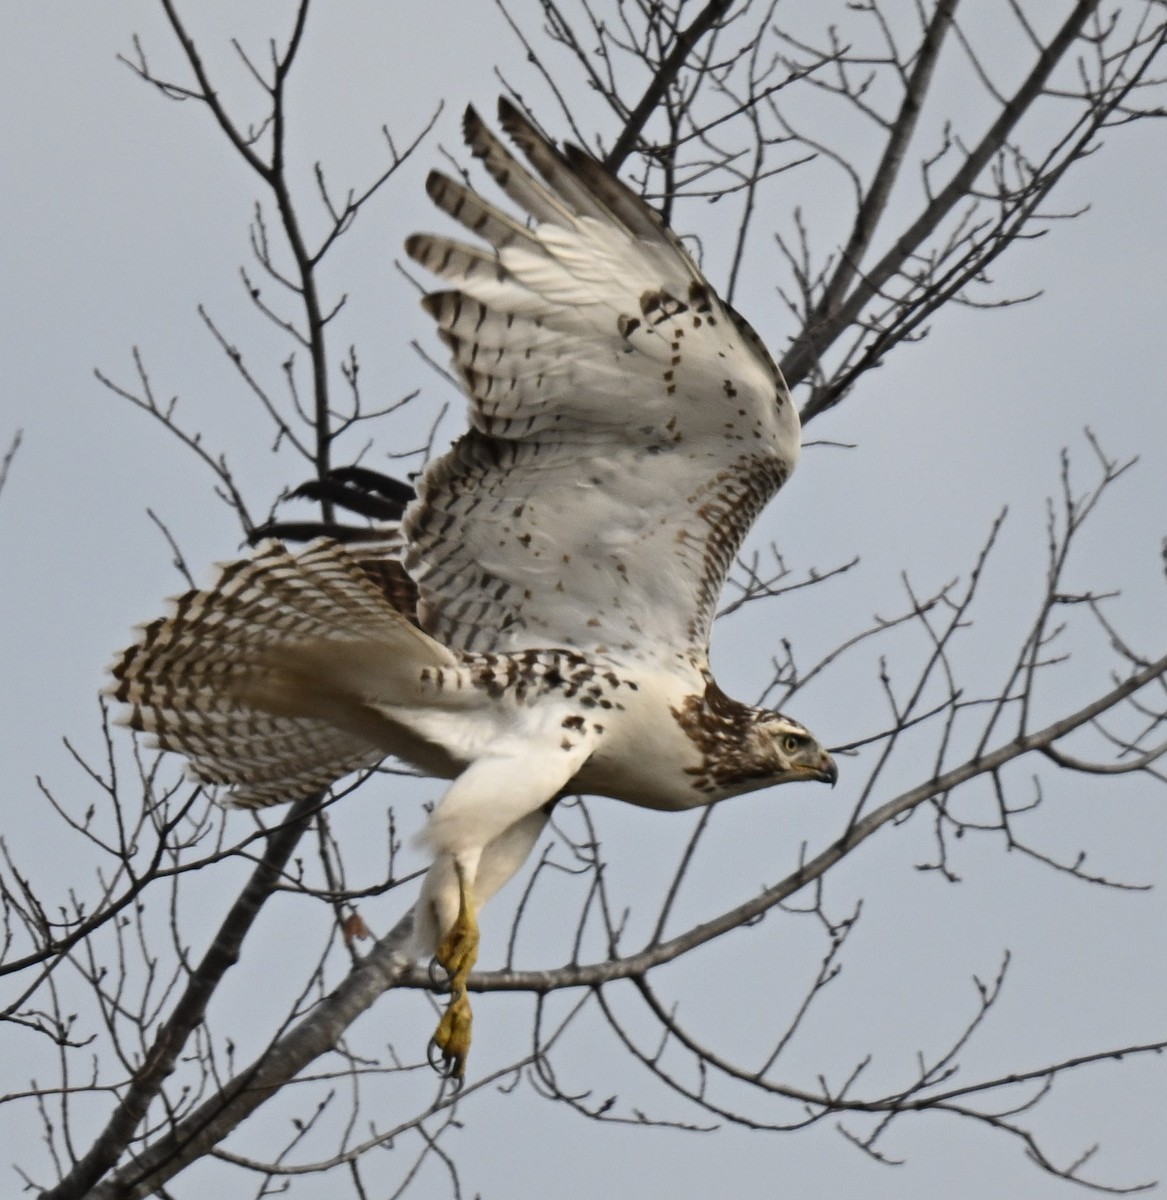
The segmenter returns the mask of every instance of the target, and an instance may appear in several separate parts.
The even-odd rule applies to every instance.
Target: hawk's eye
[[[789,733],[783,740],[783,748],[786,753],[792,755],[798,751],[801,745],[802,739],[797,736]]]

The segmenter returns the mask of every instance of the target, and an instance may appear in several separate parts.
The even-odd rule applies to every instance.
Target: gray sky
[[[237,278],[256,186],[196,105],[167,103],[113,59],[137,31],[160,68],[177,60],[152,3],[44,0],[10,12],[0,50],[5,177],[0,222],[5,377],[0,443],[25,435],[0,502],[3,836],[14,858],[43,879],[85,881],[35,787],[38,774],[62,796],[85,793],[60,739],[101,757],[95,697],[111,654],[182,585],[147,507],[167,522],[198,579],[238,549],[238,527],[191,454],[92,378],[93,367],[132,384],[131,346],[140,346],[156,386],[230,459],[257,513],[305,470],[268,450],[270,432],[197,317],[203,303],[272,379],[286,350],[256,321]],[[997,678],[993,646],[1026,628],[1044,567],[1044,499],[1057,488],[1059,448],[1069,445],[1084,483],[1092,478],[1085,425],[1114,457],[1143,456],[1106,503],[1071,575],[1080,588],[1123,589],[1109,611],[1141,651],[1163,653],[1162,541],[1167,530],[1162,131],[1122,130],[1070,179],[1056,207],[1090,211],[1010,255],[997,272],[1005,291],[1046,291],[1037,303],[999,312],[945,312],[922,345],[901,350],[807,436],[855,443],[851,451],[812,446],[760,532],[801,568],[864,559],[840,586],[733,616],[715,638],[716,665],[726,689],[750,699],[768,680],[770,646],[789,635],[808,662],[870,617],[903,607],[902,570],[925,592],[966,570],[1002,506],[1011,513],[986,582],[985,609],[960,656],[978,683]],[[955,887],[913,868],[931,853],[927,816],[881,833],[832,875],[828,901],[839,916],[865,896],[864,918],[848,946],[843,975],[817,1008],[789,1062],[791,1082],[839,1081],[870,1052],[870,1092],[911,1075],[915,1052],[940,1049],[974,1010],[972,975],[991,978],[1006,947],[1014,956],[1006,996],[964,1061],[963,1079],[1163,1037],[1165,880],[1163,799],[1137,780],[1102,786],[1049,773],[1033,838],[1063,858],[1085,848],[1095,870],[1158,890],[1108,893],[1056,875],[986,839],[962,847]],[[466,100],[492,108],[495,64],[544,102],[494,10],[446,3],[381,13],[351,0],[315,12],[293,109],[302,188],[317,157],[337,181],[359,185],[377,163],[382,122],[405,142],[446,99],[436,135],[364,215],[325,278],[351,298],[333,347],[357,342],[369,394],[391,399],[422,387],[415,418],[389,426],[370,458],[416,440],[449,391],[408,346],[411,338],[440,349],[393,262],[406,233],[441,226],[420,188],[426,170],[458,144],[457,119]],[[1071,1191],[1028,1165],[1018,1144],[939,1115],[903,1123],[884,1149],[908,1164],[896,1170],[869,1162],[825,1123],[803,1134],[686,1134],[589,1123],[524,1092],[469,1099],[446,1149],[460,1160],[466,1192],[490,1197],[589,1196],[607,1190],[657,1196],[1056,1197]],[[1100,1140],[1094,1174],[1117,1185],[1167,1176],[1164,1064],[1149,1060],[1097,1067],[1063,1078],[1032,1123],[1066,1159]],[[719,810],[697,888],[683,897],[676,927],[730,906],[836,836],[852,798],[846,764],[836,793],[749,797]],[[697,1026],[748,1040],[755,988],[773,988],[776,1009],[797,996],[817,951],[795,921],[770,915],[766,936],[670,969],[662,986]],[[659,901],[652,864],[673,862],[691,824],[606,803],[592,806],[614,856],[614,890],[647,924]],[[564,1083],[643,1102],[653,1115],[692,1119],[680,1104],[641,1082],[594,1020],[563,1052]],[[874,657],[829,688],[808,689],[796,714],[830,742],[845,742],[879,727]],[[295,949],[296,911],[266,916],[256,966],[231,984],[242,1041],[263,969],[280,972]],[[508,1061],[531,1019],[528,1000],[504,995],[480,1001],[480,1070]],[[1079,637],[1080,667],[1042,700],[1051,719],[1104,689],[1109,662],[1099,638]],[[767,262],[749,263],[737,303],[773,345],[784,337]],[[361,1025],[404,1046],[431,1021],[423,997],[388,996]],[[16,1156],[44,1174],[34,1113],[0,1106],[0,1175]],[[0,1046],[0,1094],[50,1076],[51,1063],[19,1041]],[[556,966],[568,951],[550,911],[523,944],[523,965]],[[829,241],[831,201],[795,172],[772,202],[807,207]],[[375,797],[368,788],[336,822],[358,865]],[[194,944],[202,911],[211,922],[229,885],[208,876],[189,880]],[[706,238],[716,283],[718,210],[689,206],[677,224]],[[235,5],[199,8],[219,64]],[[233,1146],[262,1154],[264,1123],[283,1131],[288,1116],[264,1112]],[[406,902],[398,891],[364,913],[377,929],[389,928]],[[499,965],[507,922],[502,899],[481,965]],[[179,1180],[174,1196],[206,1194],[222,1167]],[[419,827],[428,785],[398,810],[405,833]],[[332,1178],[298,1184],[295,1196],[345,1195]],[[263,5],[252,16],[281,31],[279,6]],[[927,769],[905,761],[894,780],[914,783]],[[444,1194],[434,1166],[427,1194]]]

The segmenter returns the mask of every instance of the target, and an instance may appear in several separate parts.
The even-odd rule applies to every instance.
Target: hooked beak
[[[838,768],[833,758],[824,750],[821,754],[816,765],[810,767],[809,772],[814,779],[828,783],[834,788],[838,778]]]

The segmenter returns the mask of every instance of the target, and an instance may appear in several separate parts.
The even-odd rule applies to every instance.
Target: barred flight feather
[[[334,658],[343,645],[393,647],[403,671],[420,661],[443,668],[456,661],[399,614],[363,567],[338,544],[321,540],[294,556],[275,541],[260,546],[252,559],[225,565],[210,588],[190,591],[172,600],[172,613],[145,626],[138,641],[115,661],[107,694],[129,707],[128,725],[153,735],[161,748],[179,750],[189,757],[193,776],[204,783],[233,786],[231,803],[251,807],[290,800],[316,792],[347,773],[376,765],[389,748],[368,736],[373,723],[331,695],[321,674],[307,681],[298,677],[296,655],[325,644]],[[393,668],[385,673],[384,688],[393,694]]]

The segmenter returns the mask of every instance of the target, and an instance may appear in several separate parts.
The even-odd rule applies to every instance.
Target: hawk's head
[[[760,713],[753,728],[752,747],[754,757],[760,766],[767,768],[768,783],[780,783],[813,780],[835,784],[839,775],[836,763],[827,751],[807,729],[795,720],[777,712]]]
[[[707,678],[704,693],[692,693],[683,705],[672,709],[672,714],[700,754],[699,764],[684,768],[693,779],[693,788],[705,796],[703,804],[778,784],[806,780],[836,783],[837,765],[816,738],[800,723],[778,712],[742,704],[726,696],[711,678]]]

